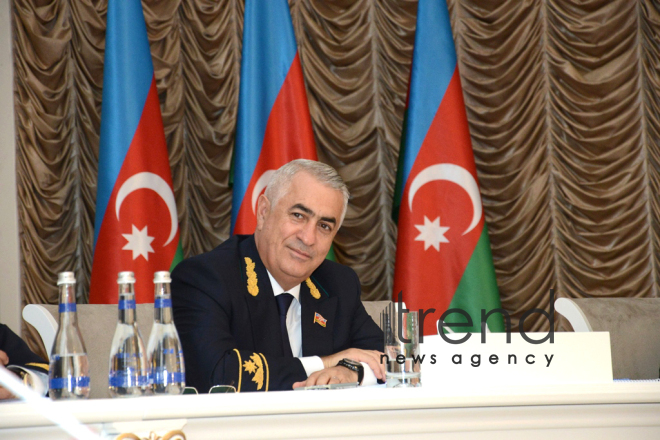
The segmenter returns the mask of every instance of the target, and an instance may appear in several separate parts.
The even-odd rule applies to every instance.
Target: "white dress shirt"
[[[293,356],[299,358],[307,375],[308,376],[317,371],[324,369],[323,361],[317,356],[303,356],[302,347],[302,334],[301,321],[300,284],[287,291],[285,291],[267,270],[274,296],[277,296],[283,293],[288,293],[293,296],[294,300],[292,301],[287,313],[286,320],[287,330]],[[362,385],[374,385],[377,381],[375,376],[368,364],[362,363],[364,370],[364,376]]]

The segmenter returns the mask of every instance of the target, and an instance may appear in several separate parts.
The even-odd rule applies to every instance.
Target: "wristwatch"
[[[350,359],[344,358],[338,362],[337,366],[342,366],[347,368],[358,373],[358,383],[361,384],[363,380],[364,376],[364,368],[361,363],[354,361]]]

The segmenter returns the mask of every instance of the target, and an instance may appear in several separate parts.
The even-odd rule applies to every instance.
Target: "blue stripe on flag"
[[[233,232],[237,215],[258,161],[261,151],[268,119],[275,101],[293,62],[297,49],[289,8],[287,0],[276,0],[262,1],[246,0],[244,17],[243,42],[237,123],[234,170],[234,182],[232,206],[231,228]]]
[[[413,64],[409,102],[407,117],[405,144],[405,153],[403,165],[403,189],[420,149],[439,107],[457,65],[457,60],[447,5],[445,0],[420,0],[418,4],[417,25],[413,55]],[[439,33],[435,24],[439,22],[444,24]]]
[[[137,0],[108,1],[105,57],[104,62],[104,79],[102,97],[101,130],[99,153],[99,164],[94,241],[95,246],[112,191],[140,120],[153,77],[153,67],[141,1]]]

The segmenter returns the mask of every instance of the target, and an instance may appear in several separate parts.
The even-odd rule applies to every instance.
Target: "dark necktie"
[[[283,353],[285,357],[293,357],[286,324],[286,318],[287,312],[291,303],[293,299],[292,295],[288,293],[282,293],[276,297],[279,312],[281,332],[282,336],[283,348]]]

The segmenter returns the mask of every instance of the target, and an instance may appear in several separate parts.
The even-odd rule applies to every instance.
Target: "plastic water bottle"
[[[90,389],[89,365],[85,346],[78,325],[76,310],[75,285],[76,281],[73,272],[60,272],[57,283],[59,290],[59,324],[50,355],[49,378],[49,395],[52,400],[67,399],[79,399],[88,397]]]
[[[148,345],[148,355],[150,370],[150,380],[154,394],[181,394],[185,386],[185,371],[183,354],[179,337],[172,318],[172,311],[170,287],[171,280],[169,272],[161,271],[154,274],[155,295],[154,306],[154,321]]]
[[[141,396],[150,393],[146,353],[144,345],[138,329],[135,315],[136,311],[134,288],[135,278],[133,272],[120,272],[118,276],[119,293],[118,304],[118,322],[112,342],[109,363],[109,390],[112,397],[126,397]]]

